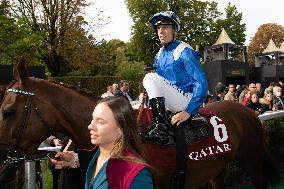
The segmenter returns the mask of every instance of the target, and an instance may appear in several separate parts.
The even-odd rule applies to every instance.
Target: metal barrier
[[[36,186],[36,165],[35,167],[36,162],[34,161],[28,161],[26,162],[25,163],[25,188],[28,189],[35,189],[39,188]],[[60,151],[61,147],[62,146],[53,147],[46,145],[48,144],[42,143],[38,149],[38,150],[53,151]],[[41,179],[42,184],[41,189],[45,189],[45,163],[43,162],[41,164],[41,173],[42,173],[41,178],[42,180]],[[47,159],[48,158],[40,160],[43,161],[47,161]]]
[[[25,165],[25,188],[32,189],[36,189],[36,176],[35,163],[34,161],[32,162],[26,162]],[[280,117],[284,117],[284,110],[279,110],[277,111],[269,111],[262,114],[258,116],[261,121],[265,121],[271,119],[279,118]],[[37,149],[41,150],[52,151],[60,151],[61,146],[55,147],[50,147],[44,143]],[[44,163],[42,163],[42,168],[41,166],[42,172],[42,180],[43,186],[42,184],[42,189],[44,189],[45,174],[44,169],[45,171]]]

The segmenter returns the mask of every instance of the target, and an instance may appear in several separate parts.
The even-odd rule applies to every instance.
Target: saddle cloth
[[[231,143],[229,134],[227,131],[227,127],[221,116],[217,112],[209,111],[205,109],[201,109],[199,113],[206,119],[209,125],[210,129],[210,134],[208,138],[202,138],[198,140],[194,141],[189,145],[187,150],[188,152],[188,159],[195,161],[203,160],[209,158],[216,156],[223,155],[231,152],[233,148]],[[176,164],[176,146],[162,146],[152,141],[145,142],[146,146],[145,151],[148,163],[152,165],[159,166],[167,166]]]

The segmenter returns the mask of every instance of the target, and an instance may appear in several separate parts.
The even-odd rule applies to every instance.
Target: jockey
[[[206,97],[208,92],[208,84],[204,73],[201,68],[199,52],[198,53],[189,45],[176,39],[177,35],[180,30],[180,21],[178,16],[173,11],[162,11],[152,16],[150,22],[158,37],[162,46],[157,54],[155,58],[154,67],[156,72],[146,74],[143,80],[143,84],[149,96],[150,102],[149,100],[153,113],[153,128],[145,137],[149,139],[160,141],[162,143],[166,143],[169,139],[168,127],[170,124],[175,125],[179,125],[198,113],[199,108],[202,104]],[[166,113],[166,108],[174,114],[170,120]]]

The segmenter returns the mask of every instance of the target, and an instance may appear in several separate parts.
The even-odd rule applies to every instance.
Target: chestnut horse
[[[90,141],[87,126],[91,120],[91,114],[99,98],[92,97],[81,91],[70,88],[44,80],[28,77],[27,71],[23,62],[20,62],[14,71],[14,76],[15,82],[10,85],[8,90],[5,91],[0,111],[0,153],[5,154],[10,152],[11,150],[28,154],[35,153],[39,144],[52,134],[58,131],[63,131],[76,143],[79,148],[90,149],[93,147]],[[208,181],[216,179],[231,160],[235,158],[250,177],[255,188],[260,189],[266,189],[268,182],[273,182],[278,175],[278,173],[265,147],[263,127],[257,116],[252,112],[238,103],[229,101],[225,101],[217,103],[213,103],[205,107],[206,110],[218,112],[223,118],[227,128],[227,133],[230,138],[232,145],[232,151],[226,154],[205,159],[198,161],[187,160],[187,170],[185,188],[193,189],[203,187]],[[170,187],[171,178],[175,170],[175,165],[162,166],[152,165],[158,170],[154,174],[156,182],[159,188],[165,189]],[[146,153],[150,150],[150,142],[144,142]],[[161,147],[154,153],[158,154],[167,147]]]
[[[18,163],[8,164],[0,164],[0,188],[3,189],[10,189],[12,188],[17,189],[21,189],[24,183],[25,169],[23,161]],[[2,100],[7,87],[7,86],[4,85],[0,85],[0,105],[1,107]],[[6,158],[2,156],[1,158],[0,156],[0,162],[1,162]]]

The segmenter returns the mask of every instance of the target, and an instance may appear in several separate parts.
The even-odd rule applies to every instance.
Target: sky
[[[248,45],[250,40],[254,35],[257,31],[258,27],[263,24],[270,23],[275,23],[284,26],[284,13],[283,9],[284,5],[284,0],[214,0],[218,2],[219,9],[222,13],[229,2],[237,7],[237,10],[243,14],[243,23],[246,23],[246,40],[245,45]],[[124,0],[95,0],[96,6],[101,7],[101,10],[104,10],[104,14],[109,17],[109,24],[103,27],[97,32],[95,36],[99,39],[103,37],[107,40],[114,39],[119,39],[123,41],[128,42],[130,38],[131,34],[131,26],[133,25],[133,21],[129,16]],[[90,11],[91,14],[95,11]]]

